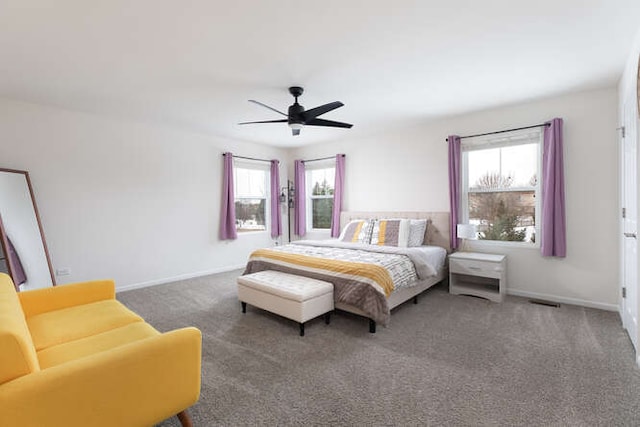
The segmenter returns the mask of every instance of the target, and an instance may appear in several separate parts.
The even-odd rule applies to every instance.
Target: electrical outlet
[[[59,276],[63,276],[70,275],[70,269],[68,268],[62,268],[60,269],[56,269],[56,275]]]

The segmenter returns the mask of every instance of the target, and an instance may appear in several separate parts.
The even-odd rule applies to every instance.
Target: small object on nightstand
[[[449,256],[449,264],[450,278],[449,283],[450,289],[450,293],[456,295],[470,295],[485,298],[495,302],[502,302],[506,291],[506,256],[502,255],[470,252],[457,252]]]
[[[457,238],[461,240],[461,246],[460,250],[464,252],[467,250],[467,240],[477,240],[477,226],[473,224],[457,224],[456,232],[457,234]]]

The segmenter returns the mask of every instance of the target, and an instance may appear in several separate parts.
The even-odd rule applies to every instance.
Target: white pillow
[[[410,247],[422,246],[424,241],[427,224],[427,219],[422,219],[418,220],[412,219],[410,222],[409,232],[408,245]]]

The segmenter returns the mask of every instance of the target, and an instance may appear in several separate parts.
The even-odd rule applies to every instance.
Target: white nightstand
[[[468,252],[457,252],[449,256],[449,264],[450,278],[449,285],[451,294],[460,295],[460,294],[477,296],[488,299],[495,302],[502,302],[504,296],[506,292],[506,256],[502,255]]]

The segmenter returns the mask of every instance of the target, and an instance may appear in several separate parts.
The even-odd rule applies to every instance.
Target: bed
[[[449,235],[449,212],[341,212],[341,229],[356,220],[408,219],[423,219],[427,221],[427,228],[420,247],[403,248],[343,242],[334,239],[325,241],[298,241],[284,246],[254,251],[249,258],[244,274],[249,274],[264,270],[274,270],[324,280],[334,284],[335,308],[369,318],[369,331],[375,333],[377,323],[386,326],[389,322],[391,309],[411,299],[416,303],[418,295],[447,277],[446,264],[446,253],[450,252]]]

